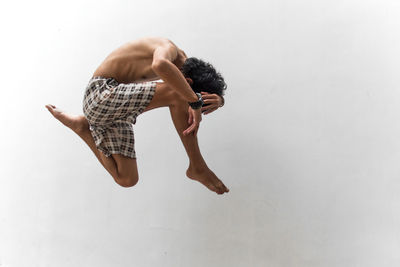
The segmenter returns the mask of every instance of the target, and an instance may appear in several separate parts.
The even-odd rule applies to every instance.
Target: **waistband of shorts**
[[[95,80],[106,80],[107,84],[109,82],[117,83],[118,85],[119,83],[115,78],[111,77],[98,76],[94,76],[92,77],[91,77],[90,81]]]

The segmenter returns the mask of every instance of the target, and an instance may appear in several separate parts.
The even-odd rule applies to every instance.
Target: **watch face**
[[[197,97],[198,97],[198,101],[189,103],[189,104],[192,108],[193,109],[199,109],[203,106],[204,102],[200,93],[196,93]]]

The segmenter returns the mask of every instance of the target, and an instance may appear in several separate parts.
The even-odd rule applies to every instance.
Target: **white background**
[[[71,266],[133,266],[194,267],[345,266],[375,267],[400,266],[400,124],[399,120],[400,18],[400,2],[393,0],[351,0],[319,1],[315,0],[225,1],[40,1],[3,1],[0,7],[1,47],[0,148],[0,267]],[[209,165],[232,191],[221,197],[185,177],[188,161],[166,108],[152,111],[139,117],[135,129],[140,181],[135,187],[127,189],[118,186],[100,164],[84,142],[50,115],[43,105],[50,103],[74,114],[81,114],[83,91],[94,71],[108,53],[125,42],[143,36],[166,36],[189,54],[211,62],[224,76],[228,84],[225,107],[203,118],[199,135],[201,150]]]

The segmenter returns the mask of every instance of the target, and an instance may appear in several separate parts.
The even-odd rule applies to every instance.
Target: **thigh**
[[[145,82],[143,83],[139,83],[121,84],[111,89],[108,95],[104,99],[104,103],[107,107],[107,115],[109,118],[114,120],[123,119],[132,123],[135,123],[135,120],[138,115],[141,114],[151,101],[155,91],[156,84],[153,82]]]

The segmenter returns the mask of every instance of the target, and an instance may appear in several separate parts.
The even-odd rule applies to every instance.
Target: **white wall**
[[[1,2],[0,11],[1,134],[0,203],[0,267],[47,266],[172,266],[245,266],[324,266],[400,266],[400,154],[399,89],[400,3],[394,0],[352,0],[318,1],[314,0],[228,1],[205,0],[201,1],[38,1]],[[135,127],[140,183],[129,189],[119,187],[101,166],[87,146],[73,133],[51,117],[43,105],[51,103],[73,113],[81,113],[83,91],[94,70],[109,52],[126,41],[146,35],[167,36],[192,56],[197,56],[211,62],[223,73],[229,86],[226,95],[226,107],[204,118],[199,134],[201,149],[209,165],[232,190],[228,195],[217,196],[184,176],[188,161],[165,108],[140,116]]]

